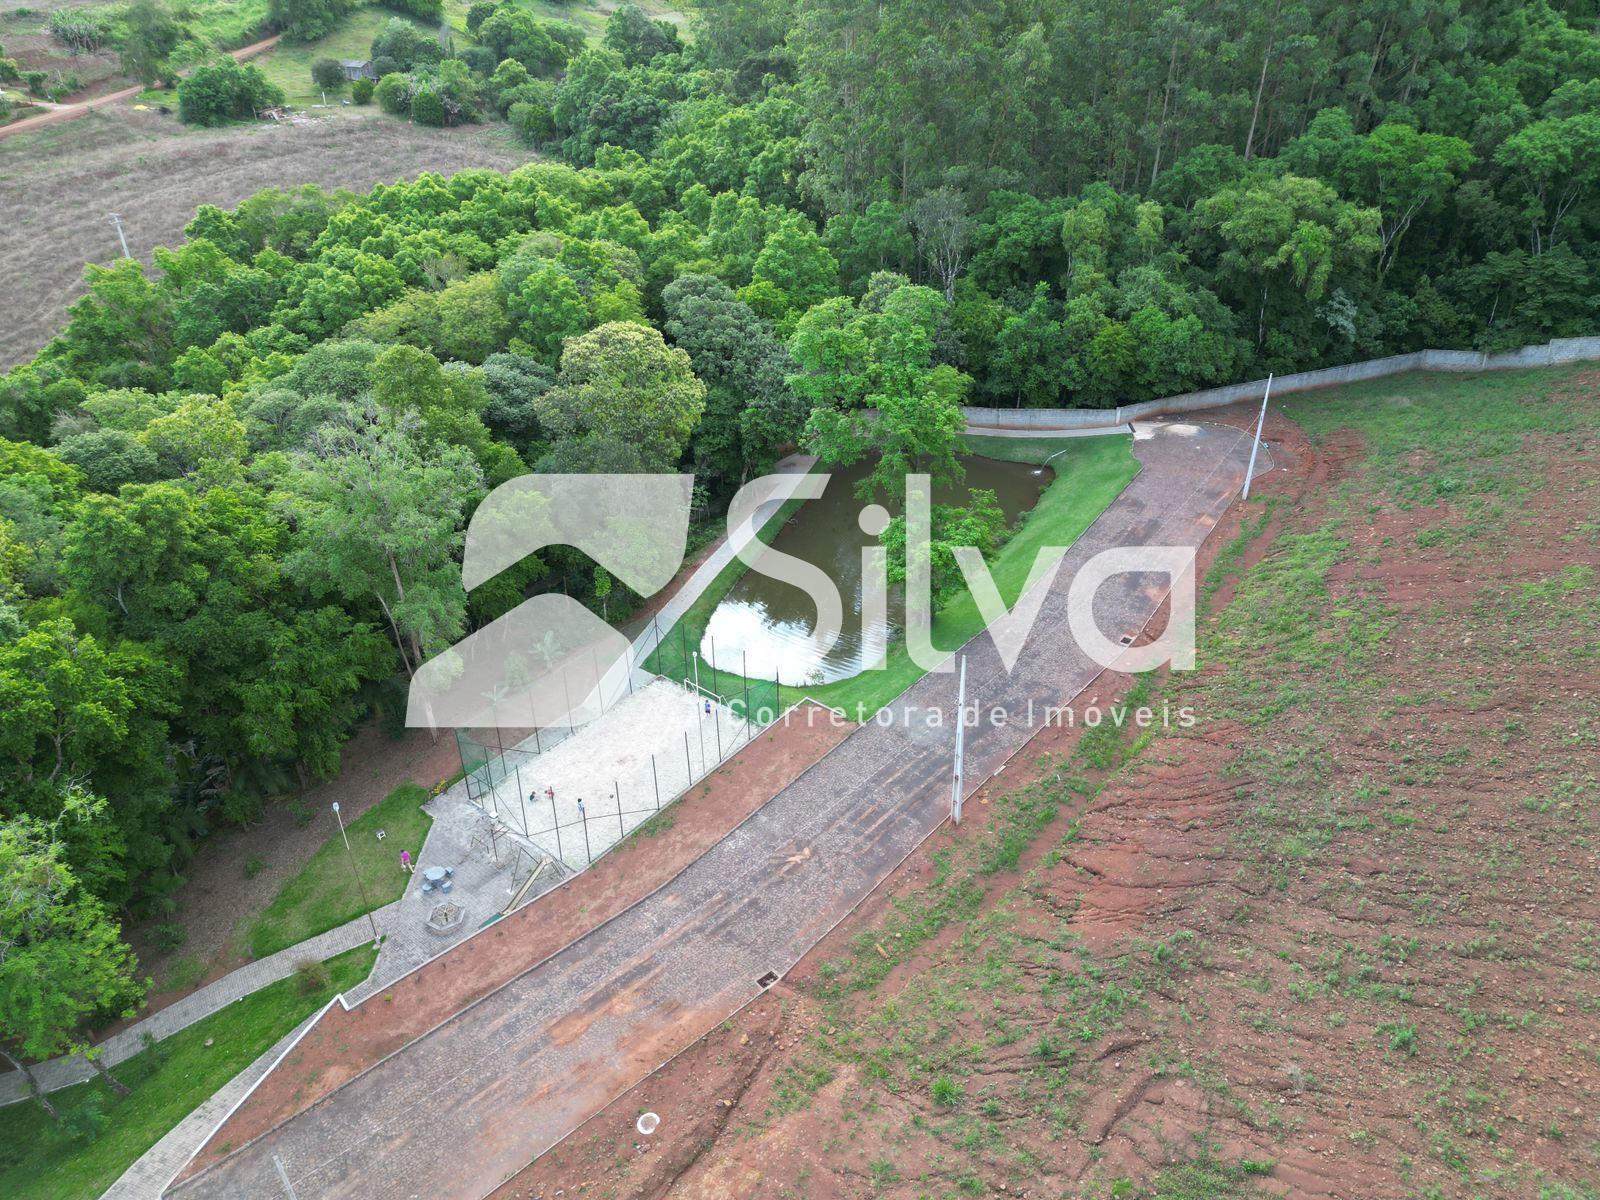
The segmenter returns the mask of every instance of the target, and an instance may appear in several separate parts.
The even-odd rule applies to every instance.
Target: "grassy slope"
[[[309,43],[280,42],[277,47],[253,60],[270,80],[284,90],[288,105],[300,107],[321,103],[321,94],[310,78],[311,63],[321,58],[344,59],[370,59],[372,42],[390,20],[401,15],[387,9],[371,7],[357,10],[332,33]],[[337,92],[329,92],[329,104],[338,107],[340,101],[349,98],[350,92],[347,84]]]
[[[0,1109],[0,1194],[12,1200],[77,1200],[98,1195],[165,1133],[335,994],[356,985],[370,972],[377,951],[367,945],[329,959],[329,986],[306,994],[296,978],[282,979],[178,1033],[115,1068],[116,1077],[133,1090],[128,1097],[118,1097],[98,1079],[57,1092],[52,1099],[71,1124],[92,1123],[97,1110],[104,1124],[96,1138],[74,1139],[34,1103],[26,1102]]]
[[[990,569],[1001,596],[1008,606],[1015,603],[1040,547],[1070,546],[1131,480],[1138,468],[1126,437],[1110,436],[1062,439],[964,438],[966,450],[1010,461],[1038,463],[1052,457],[1056,477],[1018,531],[1002,549]],[[885,669],[813,688],[781,688],[778,707],[804,695],[845,710],[853,719],[865,719],[923,675],[900,643],[889,652]],[[652,661],[652,668],[673,679],[685,674],[674,648],[679,645],[698,646],[711,614],[746,568],[737,561],[725,570],[674,629],[665,633],[662,651]],[[965,591],[936,614],[933,625],[933,644],[948,651],[959,647],[980,631],[984,624],[969,593]],[[717,672],[708,686],[737,701],[744,693],[745,680],[729,672]],[[751,705],[754,710],[772,701],[771,681],[751,681]],[[790,511],[788,505],[763,530],[765,541],[781,527]]]
[[[1149,1054],[1149,1060],[1214,1092],[1208,1111],[1256,1120],[1224,1074],[1211,1074],[1181,1042],[1205,1037],[1183,1029],[1214,1006],[1249,1005],[1199,969],[1208,957],[1262,968],[1264,934],[1229,898],[1228,942],[1210,946],[1185,927],[1160,944],[1125,941],[1121,953],[1090,953],[1067,923],[1046,947],[1022,929],[1030,904],[1053,892],[1051,874],[1081,834],[1076,820],[1022,884],[995,885],[1060,812],[1082,812],[1122,766],[1136,771],[1142,758],[1170,767],[1160,734],[1128,743],[1106,724],[1086,733],[1072,754],[1042,779],[998,798],[987,826],[940,853],[937,873],[820,970],[826,1037],[788,1066],[782,1106],[801,1108],[847,1064],[870,1085],[853,1100],[865,1114],[892,1109],[895,1095],[937,1087],[949,1099],[916,1124],[944,1152],[942,1171],[974,1182],[999,1170],[1037,1178],[1036,1161],[976,1101],[1029,1111],[1061,1141],[1078,1137],[1085,1098],[1105,1095],[1095,1048],[1129,1025],[1153,1026],[1181,1043]],[[1127,703],[1198,702],[1207,722],[1235,720],[1249,732],[1223,770],[1264,802],[1240,805],[1232,821],[1244,878],[1266,873],[1279,917],[1310,938],[1287,897],[1332,886],[1317,864],[1330,856],[1372,852],[1350,842],[1374,828],[1360,790],[1334,782],[1356,777],[1373,701],[1393,679],[1409,680],[1425,698],[1475,665],[1408,662],[1392,609],[1360,579],[1333,583],[1336,568],[1352,556],[1347,530],[1389,509],[1411,510],[1450,500],[1451,517],[1418,536],[1418,543],[1472,556],[1475,536],[1505,544],[1543,479],[1539,463],[1521,452],[1525,434],[1568,436],[1576,445],[1600,423],[1600,411],[1543,403],[1574,371],[1532,371],[1470,377],[1418,375],[1295,397],[1283,406],[1315,440],[1352,428],[1363,440],[1359,464],[1337,485],[1328,521],[1278,533],[1265,559],[1242,571],[1244,547],[1262,537],[1274,500],[1253,501],[1242,532],[1212,565],[1207,592],[1235,579],[1239,591],[1226,609],[1202,617],[1203,677],[1142,678]],[[1495,647],[1505,671],[1523,669],[1539,654],[1592,656],[1600,639],[1593,570],[1575,565],[1546,581],[1487,587],[1473,612],[1473,642]],[[1378,984],[1370,944],[1350,943],[1340,951],[1367,973],[1302,969],[1298,991],[1275,994],[1263,1039],[1283,1029],[1283,1061],[1293,1060],[1308,1033],[1292,1019],[1298,1007],[1328,993],[1339,1023],[1384,1030],[1421,1028],[1421,1038],[1450,1039],[1452,1022],[1408,1004],[1405,989]],[[1209,1129],[1196,1160],[1164,1170],[1145,1188],[1111,1178],[1109,1195],[1150,1200],[1208,1200],[1258,1194],[1251,1176],[1271,1171],[1271,1160],[1222,1165],[1210,1153],[1232,1130]],[[1418,1089],[1438,1105],[1427,1117],[1441,1129],[1458,1128],[1491,1085],[1473,1077],[1503,1053],[1463,1042],[1450,1074],[1417,1058]],[[1463,1006],[1484,1004],[1481,978],[1433,944],[1426,912],[1493,885],[1483,881],[1430,881],[1413,955],[1430,987],[1455,986]],[[958,921],[967,929],[909,988],[882,987],[894,967],[923,953],[937,932]],[[1420,745],[1397,777],[1371,786],[1424,791],[1439,765],[1434,749]],[[1372,1040],[1374,1064],[1410,1064],[1384,1036]],[[1593,1197],[1593,1189],[1551,1184],[1519,1195]],[[1416,815],[1391,816],[1396,855]],[[1471,1179],[1491,1178],[1492,1134]],[[1524,1163],[1507,1175],[1508,1186],[1544,1176]],[[1339,776],[1333,761],[1349,748],[1358,758]],[[1259,1127],[1289,1139],[1296,1122],[1270,1124]],[[1483,776],[1492,780],[1497,745],[1489,745]],[[1457,1154],[1453,1142],[1434,1139],[1435,1155]],[[1138,775],[1119,785],[1124,796],[1139,789]],[[1040,1064],[1017,1063],[1018,1043]],[[1175,1130],[1174,1150],[1194,1150]],[[1404,973],[1390,960],[1383,977]]]
[[[252,925],[248,935],[251,954],[261,958],[349,921],[367,911],[354,880],[342,840],[336,830],[299,873],[286,881],[271,904]],[[400,850],[409,848],[415,863],[433,819],[419,807],[429,798],[426,790],[415,784],[404,784],[347,827],[349,840],[371,907],[380,907],[400,897],[410,877],[399,869]],[[381,827],[387,836],[380,842],[375,835]],[[333,825],[331,814],[321,817]]]
[[[300,108],[321,103],[321,95],[310,79],[310,66],[317,58],[369,58],[372,41],[391,18],[410,19],[390,9],[373,6],[359,8],[333,34],[309,43],[283,43],[253,61],[285,92],[287,104]],[[571,23],[579,27],[594,42],[603,36],[606,20],[616,5],[611,2],[558,4],[540,0],[515,0],[514,7],[523,8],[542,19]],[[466,17],[471,4],[466,0],[446,0],[443,20],[458,50],[474,44],[466,29]],[[683,24],[682,15],[667,7],[649,0],[641,6],[653,16]],[[349,98],[348,87],[329,95],[329,103],[338,110],[340,100]],[[420,27],[436,33],[434,28],[412,21]]]

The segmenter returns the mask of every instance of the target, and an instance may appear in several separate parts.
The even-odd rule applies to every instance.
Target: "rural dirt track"
[[[146,89],[141,85],[135,85],[73,104],[50,105],[47,112],[0,128],[0,140],[33,130],[81,117],[92,111],[134,97]],[[277,45],[281,35],[274,36],[230,52],[235,61],[244,61]]]
[[[334,1197],[482,1197],[655,1067],[761,993],[758,977],[788,969],[942,822],[947,812],[952,678],[928,676],[890,707],[893,721],[865,725],[658,891],[294,1117],[169,1190],[183,1200],[282,1196],[273,1160],[279,1158],[299,1195]],[[1101,671],[1065,634],[1067,586],[1086,559],[1114,545],[1200,545],[1243,482],[1248,435],[1222,425],[1164,424],[1134,445],[1144,470],[1068,553],[1015,671],[1006,673],[987,634],[968,645],[968,697],[985,715],[968,736],[968,785],[980,783],[1026,742],[1042,706],[1065,704]],[[1158,611],[1165,596],[1165,578],[1133,574],[1116,577],[1099,592],[1095,618],[1108,636],[1137,632]],[[938,728],[924,723],[931,709],[947,718]],[[1009,715],[1003,724],[989,716],[997,706]]]
[[[201,203],[230,208],[262,189],[304,183],[363,191],[378,183],[409,179],[429,170],[447,174],[473,167],[509,170],[532,159],[501,125],[429,131],[376,113],[346,113],[302,124],[249,124],[210,130],[187,129],[171,116],[116,107],[0,143],[0,279],[6,280],[9,302],[0,326],[0,371],[32,356],[60,329],[70,303],[84,292],[84,264],[109,265],[121,255],[116,234],[106,214],[120,212],[133,253],[148,265],[154,246],[180,244],[183,230]]]

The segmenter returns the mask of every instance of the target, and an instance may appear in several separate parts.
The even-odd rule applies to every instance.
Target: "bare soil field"
[[[83,291],[82,274],[85,263],[109,264],[121,254],[116,234],[106,214],[120,212],[132,252],[148,264],[154,246],[176,244],[200,203],[231,207],[263,188],[308,183],[359,190],[433,171],[448,174],[474,166],[510,170],[532,158],[502,125],[431,131],[374,113],[350,113],[301,124],[251,124],[212,130],[188,130],[169,115],[122,106],[0,141],[0,277],[7,280],[7,295],[0,302],[0,370],[31,357],[59,329],[68,306]]]
[[[937,836],[771,992],[633,1089],[496,1193],[510,1197],[1216,1197],[1525,1197],[1588,1200],[1600,1171],[1600,856],[1593,841],[1600,759],[1600,371],[1454,379],[1417,376],[1293,399],[1267,431],[1280,466],[1209,542],[1198,673],[1144,681],[1150,706],[1193,707],[1197,724],[1106,746],[1102,731],[1046,731],[971,803],[965,828]],[[1093,692],[1125,699],[1135,681],[1107,674]],[[653,1137],[634,1129],[644,1110],[662,1118]]]

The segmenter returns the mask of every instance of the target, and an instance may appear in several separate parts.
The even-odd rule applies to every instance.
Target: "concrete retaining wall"
[[[1600,337],[1566,338],[1493,355],[1470,351],[1432,349],[1277,377],[1273,382],[1273,393],[1295,393],[1415,371],[1472,372],[1547,366],[1600,360]],[[986,429],[1043,430],[1099,428],[1123,425],[1129,421],[1207,409],[1260,398],[1267,383],[1263,379],[1148,401],[1113,409],[1016,409],[965,407],[969,430],[979,432]]]

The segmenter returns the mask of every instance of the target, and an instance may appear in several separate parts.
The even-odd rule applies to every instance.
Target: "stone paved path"
[[[233,971],[101,1043],[106,1064],[113,1067],[140,1051],[146,1033],[160,1041],[244,996],[293,973],[296,964],[307,958],[324,959],[364,943],[371,935],[371,926],[365,916]],[[373,914],[386,941],[371,977],[347,997],[351,1003],[374,993],[468,935],[501,904],[485,900],[454,938],[441,938],[425,932],[417,909],[420,902],[414,889],[401,899]],[[473,858],[465,853],[476,830],[467,826],[475,817],[460,800],[465,786],[459,782],[429,806],[436,819],[418,863],[448,865],[459,869]],[[733,558],[737,547],[753,539],[759,524],[787,499],[787,490],[759,510],[753,528],[740,530],[734,539],[724,538],[659,612],[659,628],[671,628]],[[81,1057],[71,1055],[34,1066],[34,1075],[43,1089],[49,1093],[86,1080],[95,1072]],[[0,1073],[0,1107],[26,1099],[29,1093],[20,1072]],[[487,893],[492,872],[468,867],[465,877],[458,874],[457,901],[479,886]],[[774,472],[802,477],[815,465],[815,457],[795,454],[780,462]],[[565,877],[559,872],[550,872],[523,903],[535,898]],[[636,640],[636,652],[642,659],[649,632]],[[551,747],[565,734],[559,730],[545,734]]]
[[[270,956],[258,960],[236,970],[195,991],[100,1043],[107,1066],[113,1067],[141,1051],[146,1033],[159,1041],[235,1001],[293,973],[296,964],[307,958],[324,959],[369,941],[372,936],[365,916]],[[90,1079],[95,1071],[79,1056],[51,1060],[32,1069],[44,1090],[53,1091]],[[20,1072],[0,1074],[0,1106],[26,1099],[29,1093]]]
[[[411,1197],[480,1199],[669,1056],[683,1049],[762,991],[762,980],[787,971],[947,817],[951,724],[931,728],[925,714],[953,709],[952,676],[934,673],[889,706],[890,722],[864,725],[662,889],[269,1132],[168,1191],[180,1200],[278,1198],[284,1193],[272,1163],[280,1157],[298,1196],[322,1199]],[[1239,491],[1249,450],[1249,435],[1217,425],[1155,423],[1139,427],[1133,449],[1145,468],[1067,554],[1014,671],[1006,672],[987,633],[967,645],[968,696],[987,716],[967,737],[968,788],[975,788],[1031,737],[1038,708],[1066,704],[1101,671],[1065,633],[1067,587],[1081,563],[1105,548],[1132,545],[1200,545]],[[1099,592],[1094,613],[1111,639],[1140,630],[1162,604],[1168,580],[1147,573],[1117,576]],[[997,707],[1008,715],[1004,723],[986,719]]]

